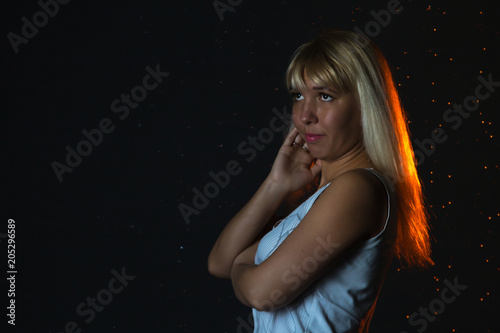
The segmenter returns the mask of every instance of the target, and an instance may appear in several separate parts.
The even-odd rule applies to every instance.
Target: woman
[[[293,127],[286,138],[267,177],[253,197],[222,231],[208,258],[208,269],[213,276],[231,279],[236,296],[240,301],[253,309],[255,332],[367,332],[379,292],[394,255],[411,267],[425,267],[432,264],[427,219],[420,182],[417,174],[405,116],[398,97],[387,62],[377,47],[365,37],[353,32],[335,30],[324,33],[296,50],[286,73],[286,82],[293,99]],[[317,177],[319,181],[318,190],[280,222],[274,225],[273,215],[286,198],[314,183]]]

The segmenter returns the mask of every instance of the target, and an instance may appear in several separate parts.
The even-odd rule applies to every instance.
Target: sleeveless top
[[[394,254],[394,247],[397,229],[396,218],[396,197],[384,177],[373,169],[365,169],[380,179],[386,189],[388,206],[387,216],[383,230],[375,236],[362,242],[339,257],[325,273],[288,305],[271,312],[252,310],[254,319],[254,333],[284,333],[301,332],[322,333],[333,332],[337,333],[356,332],[368,332],[368,327],[374,311],[376,301]],[[254,263],[258,265],[268,258],[301,221],[319,196],[331,183],[327,183],[292,212],[260,240]]]

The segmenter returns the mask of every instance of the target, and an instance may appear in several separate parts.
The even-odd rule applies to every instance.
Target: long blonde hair
[[[431,251],[427,210],[425,206],[421,183],[416,168],[416,161],[410,140],[406,114],[401,104],[387,61],[377,46],[365,36],[350,31],[330,30],[317,37],[310,42],[299,47],[293,55],[285,77],[288,90],[305,89],[304,72],[314,84],[329,86],[342,92],[353,92],[360,104],[364,146],[376,169],[382,172],[394,187],[398,198],[398,232],[395,249],[396,255],[402,264],[407,263],[408,267],[426,267],[433,264],[430,257]]]

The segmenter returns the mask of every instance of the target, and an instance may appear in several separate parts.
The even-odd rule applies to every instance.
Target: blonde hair
[[[393,185],[398,198],[398,233],[395,247],[396,255],[402,264],[406,262],[409,267],[427,267],[434,264],[430,258],[431,250],[427,210],[425,206],[421,183],[417,173],[415,156],[411,145],[406,115],[402,107],[387,61],[377,46],[366,37],[351,31],[330,30],[317,37],[310,42],[299,47],[293,55],[285,77],[288,89],[292,91],[305,89],[304,72],[314,84],[331,87],[342,92],[352,92],[356,97],[360,105],[363,137],[365,149],[377,170],[381,171]]]

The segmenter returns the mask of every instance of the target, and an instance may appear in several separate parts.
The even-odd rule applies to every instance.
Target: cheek
[[[335,131],[339,131],[345,130],[351,127],[351,125],[355,120],[353,116],[353,115],[345,113],[335,112],[328,112],[323,118],[323,124],[330,129]]]
[[[296,128],[300,130],[304,124],[300,121],[300,115],[298,111],[293,108],[292,109],[292,121],[294,124]]]
[[[324,122],[329,124],[329,127],[336,130],[340,130],[357,131],[360,127],[361,123],[360,112],[359,108],[355,102],[356,101],[347,100],[349,101],[343,101],[333,110],[324,113]]]

